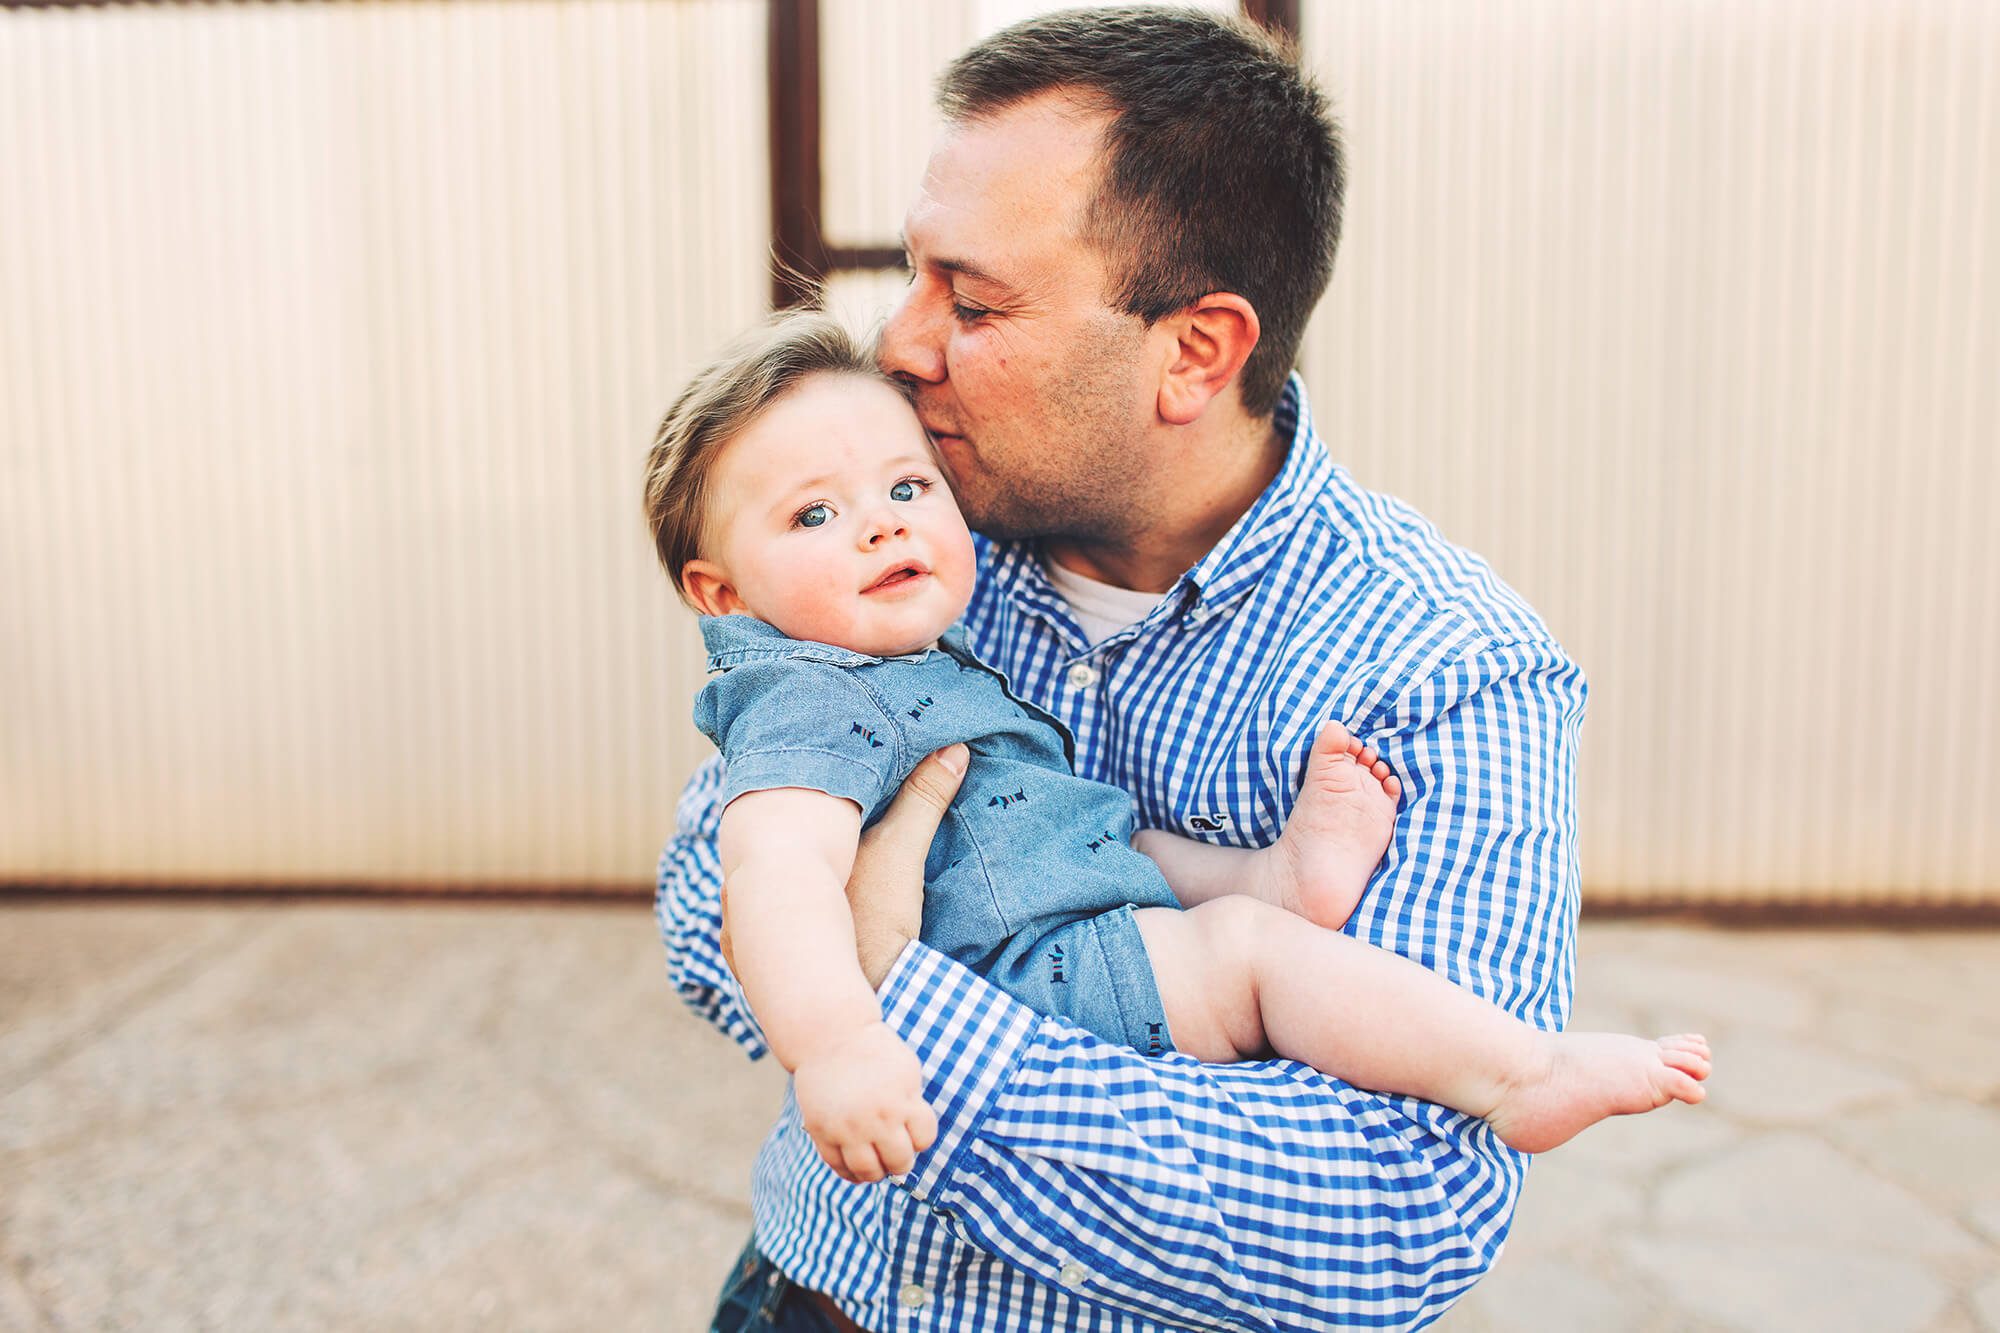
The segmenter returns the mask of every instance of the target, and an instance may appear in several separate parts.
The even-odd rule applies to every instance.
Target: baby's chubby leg
[[[1301,1061],[1358,1087],[1415,1096],[1485,1118],[1504,1142],[1524,1152],[1546,1151],[1607,1116],[1653,1110],[1671,1100],[1699,1102],[1710,1066],[1705,1040],[1689,1035],[1653,1041],[1615,1034],[1555,1034],[1539,1031],[1408,959],[1318,926],[1269,903],[1239,895],[1219,898],[1186,910],[1142,909],[1134,914],[1151,959],[1175,1046],[1201,1060],[1223,1063],[1273,1054]]]

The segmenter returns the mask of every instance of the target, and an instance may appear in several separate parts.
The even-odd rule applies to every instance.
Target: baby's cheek
[[[968,535],[952,547],[942,570],[934,570],[956,595],[969,600],[976,574],[976,558]]]
[[[794,636],[840,645],[846,643],[853,635],[856,622],[855,613],[856,593],[841,580],[820,570],[816,577],[799,585],[793,603],[794,613],[802,624],[810,626],[810,632]]]

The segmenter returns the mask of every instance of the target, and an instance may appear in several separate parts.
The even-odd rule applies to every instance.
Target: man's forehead
[[[904,243],[926,263],[938,263],[1002,281],[1009,280],[996,257],[1034,248],[1033,238],[1058,243],[1080,237],[1084,211],[1097,186],[1103,127],[1109,118],[1054,95],[1044,95],[1012,107],[947,126],[936,143],[915,200],[905,218]]]

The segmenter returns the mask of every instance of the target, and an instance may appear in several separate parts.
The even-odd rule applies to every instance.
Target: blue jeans
[[[730,1271],[722,1287],[710,1333],[833,1333],[833,1326],[792,1281],[756,1249],[754,1234]]]

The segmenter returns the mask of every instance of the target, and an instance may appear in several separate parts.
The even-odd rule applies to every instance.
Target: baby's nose
[[[907,536],[907,526],[892,518],[883,517],[873,520],[865,527],[864,544],[872,548],[892,536]]]

